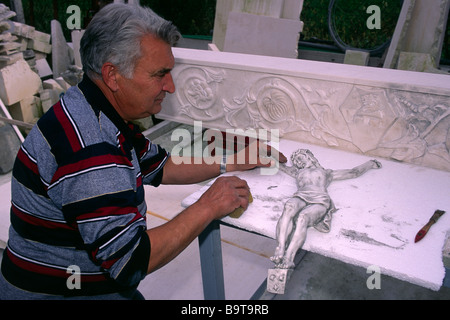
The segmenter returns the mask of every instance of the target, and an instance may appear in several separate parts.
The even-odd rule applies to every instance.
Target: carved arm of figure
[[[371,169],[380,169],[382,166],[380,162],[376,160],[371,160],[351,169],[337,170],[333,170],[332,173],[332,179],[335,180],[340,180],[351,179],[356,178],[362,175]]]
[[[280,163],[279,165],[279,169],[283,172],[294,178],[296,178],[297,171],[298,169],[293,166],[289,167],[284,163]]]

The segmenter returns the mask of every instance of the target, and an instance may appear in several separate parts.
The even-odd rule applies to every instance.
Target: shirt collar
[[[105,114],[120,130],[122,123],[125,124],[125,122],[120,116],[98,86],[85,74],[82,81],[78,84],[78,88],[82,91],[86,99],[98,116],[100,112],[106,113]]]
[[[132,142],[135,135],[136,126],[135,126],[130,123],[128,124],[124,121],[116,110],[105,96],[99,87],[85,74],[83,77],[82,81],[78,84],[78,88],[82,91],[87,101],[91,106],[94,110],[98,117],[102,111],[111,121],[124,135],[126,139],[130,139]]]
[[[145,147],[146,140],[139,129],[139,127],[129,122],[128,124],[125,122],[100,89],[85,73],[83,79],[78,85],[78,87],[84,95],[86,99],[98,117],[100,116],[100,112],[104,113],[124,136],[126,141],[130,144],[130,149],[134,147],[136,150],[140,150]]]

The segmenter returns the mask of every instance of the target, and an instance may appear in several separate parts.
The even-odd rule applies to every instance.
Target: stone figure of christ
[[[306,235],[308,227],[314,227],[319,231],[329,233],[332,213],[336,210],[332,201],[328,193],[327,188],[332,181],[357,178],[369,170],[381,168],[381,164],[376,160],[371,160],[352,169],[337,170],[325,169],[319,163],[310,150],[301,149],[294,152],[291,156],[292,166],[280,165],[281,170],[296,179],[298,190],[285,204],[283,212],[278,222],[276,233],[278,244],[275,252],[271,259],[275,264],[275,267],[281,269],[289,269],[294,267],[294,258],[297,252],[303,245],[306,239]]]

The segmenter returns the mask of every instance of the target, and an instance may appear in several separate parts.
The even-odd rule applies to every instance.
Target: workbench
[[[384,166],[379,170],[371,170],[357,179],[333,182],[328,189],[338,211],[334,213],[330,233],[321,233],[313,228],[309,229],[303,250],[334,258],[350,264],[365,267],[374,265],[379,266],[383,275],[387,275],[437,291],[443,285],[450,286],[450,279],[442,261],[442,250],[450,229],[450,173],[413,165],[377,158]],[[199,237],[204,294],[206,299],[225,299],[220,233],[220,225],[226,225],[275,239],[276,222],[281,214],[284,202],[296,189],[294,180],[281,172],[272,176],[260,175],[260,168],[247,172],[232,173],[248,181],[254,200],[247,210],[239,219],[225,218],[210,225]],[[312,151],[323,167],[331,169],[349,169],[373,158],[355,154],[281,139],[280,149],[288,158],[295,149],[306,148]],[[0,195],[3,204],[0,216],[0,245],[5,246],[8,237],[10,189],[8,174],[0,185]],[[436,208],[447,211],[431,229],[422,241],[414,243],[415,234],[427,223]],[[185,207],[194,202],[213,181],[205,185],[198,185],[198,189],[181,202]]]
[[[428,221],[436,209],[450,211],[450,173],[433,169],[381,159],[377,159],[382,163],[382,169],[369,171],[359,178],[332,182],[328,190],[338,211],[334,213],[330,233],[321,233],[313,228],[309,228],[306,241],[302,249],[319,254],[361,267],[378,266],[383,274],[437,291],[444,283],[449,284],[445,278],[446,270],[443,263],[443,247],[450,231],[450,214],[444,214],[430,230],[424,239],[417,243],[414,242],[415,235]],[[246,172],[227,173],[226,175],[234,174],[247,181],[254,199],[244,214],[238,219],[227,217],[210,225],[199,237],[202,271],[205,299],[225,299],[224,290],[220,234],[220,225],[223,224],[276,239],[276,226],[283,209],[284,203],[296,190],[295,180],[282,172],[272,175],[261,175],[261,168]],[[322,166],[327,169],[349,169],[373,158],[361,155],[285,140],[280,140],[279,150],[289,158],[292,152],[300,148],[311,150]],[[182,204],[185,208],[196,201],[213,182],[212,181],[183,200]]]

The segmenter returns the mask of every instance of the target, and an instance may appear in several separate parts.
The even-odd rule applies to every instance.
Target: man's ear
[[[108,87],[111,91],[115,92],[119,89],[117,81],[118,72],[118,68],[114,65],[112,63],[106,62],[102,67],[102,77],[104,82]]]

